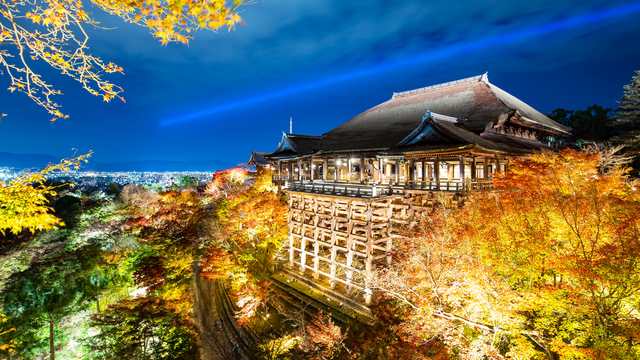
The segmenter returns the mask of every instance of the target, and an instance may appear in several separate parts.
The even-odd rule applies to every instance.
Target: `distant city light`
[[[160,126],[164,127],[181,124],[227,112],[233,110],[250,107],[272,100],[321,88],[341,82],[374,75],[406,67],[421,65],[496,46],[513,44],[565,30],[569,30],[581,27],[631,15],[640,12],[640,2],[635,2],[616,7],[601,9],[543,24],[527,27],[508,33],[499,34],[457,43],[442,47],[429,49],[421,53],[412,54],[404,58],[357,69],[316,80],[292,85],[284,88],[230,101],[225,103],[218,104],[193,112],[164,119],[160,121]]]
[[[69,173],[61,172],[55,172],[47,175],[47,179],[64,182],[71,181],[77,184],[80,188],[91,187],[104,188],[111,184],[125,185],[128,184],[134,184],[163,189],[178,185],[185,178],[191,178],[202,184],[206,183],[211,177],[211,172],[187,171],[168,171],[164,172],[152,171],[74,171]],[[25,173],[28,170],[5,167],[0,167],[0,182],[7,182]],[[245,176],[238,172],[237,176]]]

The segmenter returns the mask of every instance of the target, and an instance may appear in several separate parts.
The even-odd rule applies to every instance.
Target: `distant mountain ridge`
[[[105,171],[198,171],[211,172],[233,166],[234,165],[217,160],[207,161],[178,161],[156,160],[125,161],[121,162],[98,162],[90,160],[89,163],[82,166],[82,170]],[[7,167],[19,169],[38,169],[50,164],[59,162],[63,158],[45,154],[21,154],[6,152],[0,152],[0,167]]]

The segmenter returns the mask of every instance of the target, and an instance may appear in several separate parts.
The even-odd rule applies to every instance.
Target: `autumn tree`
[[[201,239],[201,227],[207,213],[200,195],[191,189],[166,191],[159,193],[136,186],[127,185],[122,191],[121,198],[125,203],[127,218],[125,227],[129,233],[134,234],[141,246],[128,255],[127,263],[137,284],[163,299],[178,313],[186,319],[190,317],[192,299],[190,291],[194,260],[199,248]]]
[[[287,233],[286,216],[286,204],[271,181],[271,172],[264,170],[252,179],[248,179],[245,172],[237,169],[218,173],[207,186],[207,192],[214,198],[216,210],[216,221],[210,235],[213,239],[200,263],[202,274],[207,277],[228,280],[239,307],[238,318],[241,322],[246,322],[254,316],[259,308],[266,305],[269,295],[269,276],[275,269],[276,254],[280,249]]]
[[[197,359],[196,334],[190,324],[182,319],[168,308],[166,303],[161,299],[153,297],[143,297],[134,299],[124,300],[109,306],[104,312],[93,315],[92,324],[100,331],[88,341],[93,352],[88,355],[93,359]]]
[[[79,0],[13,0],[1,2],[0,8],[0,67],[9,84],[8,91],[23,93],[52,116],[52,120],[67,118],[54,98],[62,92],[38,72],[42,64],[75,81],[90,94],[97,96],[106,102],[116,99],[124,100],[122,88],[106,78],[109,74],[124,73],[124,69],[91,53],[87,27],[99,28],[99,24],[85,7],[91,4],[111,15],[117,16],[128,22],[146,27],[163,44],[170,42],[187,43],[194,32],[200,29],[215,30],[225,27],[230,29],[240,21],[237,10],[242,0],[226,1],[164,0],[157,1],[93,0],[86,2]]]
[[[640,209],[639,183],[627,175],[628,170],[607,153],[566,150],[559,153],[540,153],[512,161],[509,172],[496,176],[493,192],[481,192],[470,195],[462,209],[442,209],[428,217],[423,227],[430,230],[417,235],[409,255],[386,273],[381,274],[379,285],[387,290],[386,294],[401,301],[409,310],[406,320],[398,330],[416,343],[434,338],[444,340],[452,350],[492,358],[502,357],[583,359],[604,358],[634,359],[640,355],[640,319],[638,315],[640,296],[640,223],[637,214]]]
[[[57,172],[66,172],[79,169],[80,165],[88,160],[90,153],[70,159],[64,160],[58,164],[50,165],[38,172],[27,172],[5,183],[0,182],[0,234],[10,233],[18,234],[24,231],[33,232],[52,229],[65,224],[54,214],[49,201],[59,193],[60,185],[52,184],[47,181],[47,175]]]

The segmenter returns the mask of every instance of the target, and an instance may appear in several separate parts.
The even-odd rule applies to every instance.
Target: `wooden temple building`
[[[390,99],[358,115],[334,129],[320,136],[284,133],[273,153],[258,154],[267,161],[273,170],[273,180],[288,194],[289,208],[288,269],[320,286],[344,294],[360,303],[369,304],[372,298],[371,275],[376,267],[391,263],[394,242],[402,240],[398,230],[410,222],[416,212],[431,206],[437,194],[448,195],[453,201],[469,191],[490,189],[492,174],[508,170],[510,159],[535,151],[559,147],[570,134],[570,129],[554,121],[517,98],[489,82],[487,74],[393,94]]]

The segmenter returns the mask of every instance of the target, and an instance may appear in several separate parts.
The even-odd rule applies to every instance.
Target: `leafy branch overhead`
[[[68,118],[54,98],[63,93],[55,85],[43,78],[38,63],[42,62],[63,75],[78,82],[88,93],[100,97],[106,102],[116,99],[124,101],[123,88],[107,79],[108,74],[124,73],[124,69],[113,62],[106,61],[90,52],[87,27],[98,27],[98,22],[91,17],[82,0],[14,0],[0,2],[0,74],[8,78],[8,91],[23,93],[52,116],[52,121]],[[242,0],[227,1],[165,0],[90,0],[93,4],[108,13],[119,17],[128,22],[147,27],[156,38],[164,45],[170,42],[188,43],[192,33],[200,29],[215,30],[225,27],[231,29],[241,20],[237,10]]]
[[[50,165],[37,172],[29,172],[19,176],[6,184],[0,183],[0,234],[4,235],[7,231],[17,235],[25,230],[34,233],[38,231],[49,230],[65,224],[54,215],[48,201],[57,195],[59,186],[47,184],[47,175],[57,172],[66,172],[79,169],[80,165],[86,162],[92,153],[88,153],[71,159],[66,159],[57,164]]]

